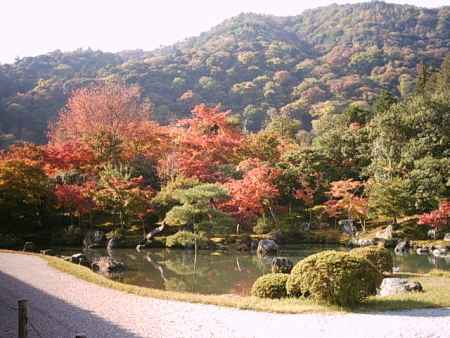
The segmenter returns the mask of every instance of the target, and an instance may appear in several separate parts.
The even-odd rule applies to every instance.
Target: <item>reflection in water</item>
[[[147,287],[176,291],[185,291],[206,294],[227,294],[248,295],[254,281],[260,276],[271,271],[271,257],[259,258],[256,254],[236,252],[221,252],[199,251],[196,258],[193,251],[183,250],[153,249],[144,251],[140,253],[130,249],[116,249],[109,252],[111,257],[126,264],[128,268],[127,272],[114,277],[122,282]],[[450,270],[450,257],[441,257],[410,255],[394,257],[395,264],[401,272],[412,272],[425,273],[434,268]],[[328,249],[345,250],[341,247],[317,245],[304,245],[300,246],[285,247],[279,252],[280,256],[287,257],[295,263],[301,259],[314,253]],[[91,250],[86,253],[92,258],[108,255],[105,250]]]
[[[399,267],[401,272],[405,272],[426,273],[433,269],[450,270],[450,256],[437,257],[430,255],[423,255],[409,254],[411,255],[394,256],[394,265]]]

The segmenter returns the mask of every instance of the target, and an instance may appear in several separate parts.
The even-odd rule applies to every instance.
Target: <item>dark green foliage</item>
[[[260,235],[269,233],[271,231],[275,228],[275,225],[273,224],[273,220],[269,217],[263,216],[257,219],[256,225],[253,228],[253,232]]]
[[[74,89],[106,79],[118,79],[130,84],[138,83],[143,89],[144,93],[155,105],[154,117],[165,122],[185,116],[196,103],[203,102],[212,105],[219,103],[241,115],[245,129],[253,131],[260,129],[273,112],[287,113],[300,121],[304,128],[310,129],[312,120],[320,117],[326,110],[317,103],[333,108],[330,112],[340,112],[339,108],[353,101],[371,102],[383,88],[396,95],[400,92],[407,95],[415,85],[413,80],[417,64],[423,62],[431,68],[439,66],[443,59],[443,47],[449,44],[448,9],[424,9],[411,6],[390,4],[379,1],[352,5],[334,5],[311,10],[297,16],[283,17],[243,14],[230,19],[200,35],[169,47],[147,52],[135,51],[112,54],[89,50],[64,53],[57,51],[45,55],[20,59],[11,65],[0,65],[0,122],[2,137],[44,142],[48,121],[53,119],[70,92]],[[449,76],[439,78],[439,88],[445,88]]]
[[[436,207],[440,199],[445,198],[450,194],[448,182],[450,141],[450,102],[444,95],[436,93],[429,93],[427,97],[421,96],[414,96],[392,106],[382,114],[378,114],[371,122],[370,137],[372,141],[371,154],[372,161],[367,171],[374,179],[370,191],[370,204],[375,212],[389,217],[396,218],[404,214],[427,211],[431,210]]]
[[[0,233],[17,234],[30,233],[47,228],[55,207],[55,198],[52,183],[41,168],[18,160],[0,162]]]
[[[186,189],[176,189],[172,191],[168,188],[164,194],[159,194],[160,198],[158,203],[169,202],[175,204],[165,215],[163,222],[168,225],[192,229],[195,233],[200,230],[210,233],[223,234],[234,230],[235,223],[233,218],[215,207],[216,204],[229,198],[227,191],[218,184],[205,183],[203,184],[198,184]],[[189,180],[184,183],[189,184]]]
[[[348,253],[332,251],[323,251],[323,252],[307,257],[295,265],[288,280],[288,293],[295,296],[300,293],[317,301],[344,306],[351,306],[359,303],[374,292],[381,283],[382,276],[366,259],[354,256]]]
[[[382,273],[385,272],[391,273],[393,268],[393,259],[391,254],[389,250],[380,247],[374,246],[370,246],[368,247],[364,247],[352,249],[350,253],[353,255],[367,259],[371,263],[376,267],[378,271]]]
[[[194,249],[195,243],[195,237],[197,240],[197,244],[198,248],[206,248],[208,243],[208,239],[203,232],[200,232],[195,235],[189,231],[179,231],[173,235],[167,236],[166,241],[166,246],[170,248],[177,248]]]
[[[253,285],[251,291],[251,295],[262,298],[268,298],[275,299],[282,298],[287,296],[286,289],[286,283],[290,274],[276,273],[271,273],[262,276],[257,279]]]
[[[373,106],[375,113],[382,113],[387,111],[393,104],[397,103],[397,99],[389,92],[385,90],[383,90],[378,96],[375,101]]]

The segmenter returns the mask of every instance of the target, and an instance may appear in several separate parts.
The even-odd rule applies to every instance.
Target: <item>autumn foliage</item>
[[[276,169],[269,166],[257,160],[251,159],[240,163],[238,167],[244,174],[242,179],[228,181],[225,185],[232,198],[221,206],[222,209],[232,214],[245,224],[249,223],[272,207],[275,199],[279,196],[279,192],[275,184],[275,182],[280,172]]]
[[[438,209],[434,210],[429,213],[422,214],[419,219],[419,224],[427,225],[436,230],[439,230],[448,225],[449,217],[450,219],[450,201],[442,201],[440,204]]]
[[[204,105],[194,107],[192,118],[179,121],[172,129],[175,146],[174,160],[177,162],[177,168],[180,174],[186,177],[194,177],[207,182],[224,181],[225,177],[221,170],[221,166],[236,162],[237,152],[243,139],[243,136],[239,129],[231,122],[229,112],[220,112],[218,108],[211,108]]]
[[[363,182],[349,179],[351,180],[345,180],[332,182],[329,194],[332,198],[325,203],[327,214],[332,217],[335,217],[343,214],[350,218],[356,218],[362,221],[367,217],[368,211],[368,202],[366,198],[360,196],[360,193],[363,187]]]
[[[122,139],[127,137],[132,134],[136,125],[142,122],[148,121],[150,114],[150,107],[140,101],[140,90],[137,86],[129,87],[118,84],[107,84],[105,85],[79,89],[73,93],[66,106],[60,113],[57,122],[51,126],[49,137],[52,143],[64,142],[70,140],[81,140],[91,143],[98,141],[98,138],[102,136],[108,136],[115,139]]]

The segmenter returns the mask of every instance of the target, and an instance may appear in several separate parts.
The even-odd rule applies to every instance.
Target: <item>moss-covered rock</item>
[[[293,269],[287,283],[287,288],[289,295],[296,296],[302,294],[310,297],[315,300],[331,304],[335,304],[343,306],[350,306],[358,303],[368,296],[374,293],[379,286],[382,280],[382,274],[370,263],[366,259],[345,252],[329,251],[324,251],[310,256],[297,263]]]
[[[289,275],[281,273],[272,273],[261,276],[257,279],[253,285],[251,291],[251,295],[262,298],[272,298],[272,299],[285,297],[287,296],[286,287],[286,283],[288,279]]]
[[[386,249],[381,247],[373,246],[368,246],[370,247],[365,247],[353,249],[350,253],[353,255],[367,259],[371,263],[376,267],[378,271],[382,273],[387,272],[391,273],[393,268],[393,258],[390,252]]]

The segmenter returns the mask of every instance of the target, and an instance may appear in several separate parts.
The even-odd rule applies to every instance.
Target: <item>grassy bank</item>
[[[425,275],[417,274],[403,274],[398,276],[418,281],[423,285],[425,292],[421,293],[411,293],[388,297],[371,297],[363,304],[357,308],[347,309],[315,303],[304,299],[285,299],[277,300],[261,299],[254,297],[245,297],[233,295],[204,295],[160,290],[135,286],[113,281],[82,266],[76,265],[55,257],[32,254],[40,257],[47,261],[50,266],[58,270],[72,275],[85,281],[101,286],[136,295],[153,298],[223,306],[240,309],[281,313],[318,313],[357,312],[373,312],[393,310],[402,310],[422,308],[450,307],[450,272],[437,270]],[[17,253],[12,251],[0,250],[0,252]]]

